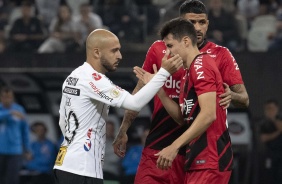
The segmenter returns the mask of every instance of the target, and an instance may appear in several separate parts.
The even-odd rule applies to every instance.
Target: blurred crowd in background
[[[54,0],[50,1],[42,0],[0,0],[0,53],[11,52],[21,52],[44,53],[84,51],[84,45],[87,35],[93,30],[97,28],[105,28],[111,30],[123,41],[136,44],[145,44],[149,41],[149,45],[158,38],[157,33],[159,25],[170,19],[174,18],[178,16],[178,9],[183,0],[174,1],[164,0]],[[265,52],[274,50],[278,50],[282,48],[282,0],[203,0],[209,10],[209,24],[208,39],[226,47],[235,52],[245,51],[258,52]]]

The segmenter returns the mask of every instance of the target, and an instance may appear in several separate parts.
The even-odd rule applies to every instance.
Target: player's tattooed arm
[[[125,114],[120,128],[120,131],[122,131],[122,133],[126,133],[126,132],[130,126],[133,121],[135,120],[138,115],[138,112],[129,110],[125,110]],[[140,79],[137,84],[132,93],[133,95],[137,93],[144,85],[144,84]]]
[[[121,157],[123,157],[125,156],[126,146],[128,139],[127,135],[127,131],[131,125],[138,115],[138,112],[129,110],[125,110],[125,114],[124,115],[123,120],[118,133],[113,142],[113,146],[115,154]],[[132,93],[133,94],[137,93],[144,85],[142,81],[140,79]]]
[[[240,108],[247,108],[249,105],[249,97],[245,87],[243,84],[236,84],[230,87],[231,91],[231,97],[232,103],[235,107]]]

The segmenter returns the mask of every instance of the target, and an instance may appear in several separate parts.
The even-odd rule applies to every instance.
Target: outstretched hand
[[[171,50],[167,49],[165,54],[163,58],[162,59],[162,63],[161,67],[162,67],[167,70],[170,74],[172,74],[177,71],[182,67],[183,67],[183,61],[181,57],[177,54],[169,58],[168,58],[170,55],[170,51]]]
[[[155,74],[152,74],[137,66],[134,67],[134,73],[135,73],[137,78],[143,82],[145,84],[147,84],[154,76],[157,72],[158,71],[156,66],[154,63],[153,68]]]

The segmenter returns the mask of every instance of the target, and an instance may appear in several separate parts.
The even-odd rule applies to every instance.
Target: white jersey
[[[60,150],[58,154],[54,168],[80,175],[103,179],[102,165],[104,157],[105,143],[106,136],[105,133],[105,118],[107,117],[110,106],[120,107],[125,98],[129,93],[115,85],[103,74],[99,73],[92,68],[86,61],[84,64],[73,71],[64,82],[62,89],[62,98],[60,106],[60,117],[64,116],[65,126],[65,132],[63,132],[65,139],[61,146]]]

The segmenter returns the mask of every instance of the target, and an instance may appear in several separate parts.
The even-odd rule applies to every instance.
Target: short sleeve
[[[102,102],[111,106],[120,107],[125,98],[129,93],[125,90],[116,85],[109,79],[104,75],[103,75],[96,73],[91,74],[96,76],[86,81],[84,81],[84,83],[86,90],[87,96],[88,96],[92,99]]]
[[[216,84],[216,75],[214,71],[212,66],[209,64],[208,63],[209,61],[201,65],[196,62],[193,63],[190,68],[191,72],[191,77],[194,84],[195,92],[197,93],[197,97],[198,96],[204,93],[211,92],[215,92],[217,91]]]
[[[230,86],[232,86],[236,84],[243,84],[243,82],[240,70],[239,69],[238,64],[235,59],[231,53],[227,48],[222,48],[225,49],[221,51],[224,51],[220,53],[222,54],[221,61],[221,65],[218,67],[222,77],[223,81],[224,82],[228,84]]]

